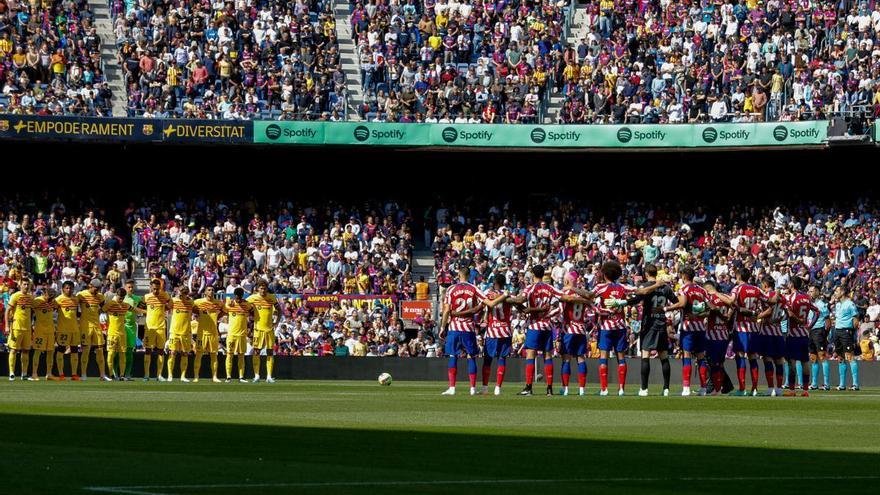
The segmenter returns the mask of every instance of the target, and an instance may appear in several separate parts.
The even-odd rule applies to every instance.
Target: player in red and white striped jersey
[[[495,276],[493,289],[486,294],[490,301],[484,304],[487,308],[486,313],[487,328],[485,333],[484,356],[482,371],[483,394],[488,393],[488,385],[493,359],[497,358],[498,362],[494,395],[500,395],[506,368],[506,359],[510,354],[512,345],[511,313],[513,305],[520,304],[525,301],[525,296],[508,296],[504,299],[499,299],[505,295],[506,277],[500,273]]]
[[[709,312],[706,324],[707,328],[707,356],[710,362],[713,391],[711,395],[719,395],[723,387],[723,381],[724,373],[723,368],[730,339],[729,326],[731,311],[717,293],[717,286],[714,281],[705,281],[703,287],[707,292],[707,299]]]
[[[757,330],[757,323],[756,318],[761,309],[761,305],[765,303],[774,303],[778,300],[778,296],[770,297],[758,288],[748,283],[751,278],[751,272],[746,268],[742,268],[737,271],[737,284],[730,295],[715,293],[722,302],[733,309],[733,324],[736,335],[734,341],[734,349],[737,355],[736,361],[738,382],[739,388],[731,394],[741,396],[746,395],[745,388],[745,370],[746,358],[748,358],[752,382],[752,388],[751,395],[757,395],[758,374],[758,368],[756,348],[757,341],[755,337]]]
[[[574,290],[578,278],[576,272],[565,275],[563,293],[574,298],[570,300],[562,302],[562,329],[556,341],[560,347],[563,361],[562,366],[562,395],[567,397],[571,368],[571,357],[576,355],[578,366],[579,396],[585,395],[586,379],[586,356],[587,334],[593,323],[587,321],[591,314],[595,314],[590,305],[590,300],[582,297]]]
[[[449,387],[442,395],[454,395],[457,369],[457,359],[460,352],[464,351],[467,357],[468,371],[471,395],[476,395],[476,363],[475,359],[479,351],[476,340],[476,326],[474,318],[477,313],[483,310],[483,303],[488,301],[487,296],[475,286],[467,281],[471,271],[466,267],[460,267],[459,272],[459,282],[449,287],[445,293],[440,338],[446,338],[445,352],[449,358],[448,372]],[[508,296],[504,294],[491,304],[504,300]]]
[[[784,306],[784,299],[779,297],[774,289],[775,281],[770,275],[765,275],[761,281],[761,288],[770,298],[777,297],[776,303],[769,303],[765,305],[765,309],[758,316],[759,322],[759,331],[760,353],[763,359],[765,375],[768,386],[767,396],[781,396],[784,379],[785,337],[782,331],[782,321],[787,316]],[[775,388],[773,379],[775,373]]]
[[[608,356],[611,351],[616,352],[618,363],[619,395],[623,396],[626,381],[627,367],[625,356],[625,351],[628,345],[627,336],[628,329],[625,321],[624,310],[629,294],[646,295],[667,284],[665,280],[659,280],[649,286],[638,288],[617,283],[622,274],[622,266],[614,260],[603,263],[597,276],[598,283],[591,292],[595,295],[594,303],[597,309],[598,315],[600,362],[599,370],[600,380],[600,396],[608,396]]]
[[[526,385],[519,395],[532,395],[532,387],[535,376],[535,366],[536,356],[538,351],[544,352],[544,373],[547,384],[547,395],[552,395],[553,372],[552,347],[552,312],[555,306],[562,302],[574,300],[577,296],[568,295],[543,281],[544,273],[544,267],[536,264],[532,269],[532,274],[536,282],[527,287],[523,293],[526,307],[522,311],[528,315],[528,323],[525,342],[526,356]],[[579,289],[573,289],[579,296],[588,298],[592,297],[589,292]]]
[[[789,366],[789,389],[784,395],[795,395],[796,380],[794,375],[797,361],[801,362],[802,368],[802,384],[810,384],[808,371],[810,335],[810,329],[814,327],[820,316],[820,312],[809,295],[803,292],[805,283],[800,277],[795,277],[791,279],[792,293],[785,298],[784,303],[789,319],[788,332],[785,340],[786,356]],[[804,386],[802,396],[808,396],[807,387]]]
[[[708,376],[708,364],[705,358],[706,343],[705,310],[708,295],[705,289],[694,283],[695,270],[688,265],[682,269],[680,274],[683,284],[678,293],[678,302],[664,308],[668,311],[682,310],[680,331],[683,354],[682,379],[683,387],[682,396],[690,395],[690,381],[692,370],[692,360],[695,356],[698,361],[700,385],[698,395],[705,395]]]

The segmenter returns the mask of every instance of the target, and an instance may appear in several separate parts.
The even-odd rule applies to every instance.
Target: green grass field
[[[383,388],[373,382],[279,382],[275,384],[90,383],[16,383],[0,382],[0,420],[2,424],[0,475],[1,493],[254,494],[302,493],[337,494],[469,493],[494,494],[623,490],[627,493],[732,493],[756,486],[775,494],[823,491],[870,492],[880,481],[876,468],[880,459],[880,390],[816,393],[807,398],[659,397],[516,397],[519,384],[509,383],[503,396],[441,397],[442,383],[398,383]]]

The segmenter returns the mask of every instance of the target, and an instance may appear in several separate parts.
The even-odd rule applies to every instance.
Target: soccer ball
[[[378,383],[381,385],[386,386],[390,386],[392,382],[392,376],[388,373],[383,373],[379,375],[378,379]]]
[[[702,313],[705,311],[706,307],[705,303],[700,302],[696,302],[692,304],[692,309],[693,313],[698,314]]]

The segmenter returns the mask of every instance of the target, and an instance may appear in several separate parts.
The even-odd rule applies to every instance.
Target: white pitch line
[[[403,481],[326,482],[266,483],[211,484],[115,486],[94,486],[84,487],[85,490],[106,493],[118,493],[130,495],[169,495],[167,491],[156,492],[151,490],[185,490],[189,489],[204,490],[236,488],[310,488],[333,487],[411,486],[460,485],[496,484],[518,484],[596,482],[668,482],[683,481],[687,482],[746,481],[831,481],[879,480],[880,475],[868,476],[756,476],[734,477],[628,477],[549,479],[489,479],[455,480]]]

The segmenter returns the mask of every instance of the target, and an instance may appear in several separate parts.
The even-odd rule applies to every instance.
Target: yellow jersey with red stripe
[[[12,330],[28,331],[32,331],[32,309],[34,297],[30,294],[26,294],[20,291],[11,296],[8,303],[8,307],[14,308],[13,315]]]
[[[254,294],[247,298],[247,302],[251,303],[255,307],[254,330],[262,332],[274,332],[273,323],[274,312],[277,301],[276,297],[272,294],[268,294],[264,297],[258,294]]]
[[[84,290],[77,294],[78,302],[79,300],[80,316],[80,327],[81,331],[101,331],[100,318],[100,310],[104,302],[104,295],[99,292],[92,293],[88,290]]]
[[[173,335],[178,336],[185,336],[189,338],[191,335],[191,326],[193,307],[193,299],[187,298],[176,297],[172,299],[172,313],[171,330]]]

